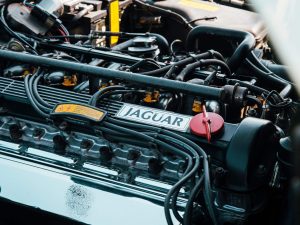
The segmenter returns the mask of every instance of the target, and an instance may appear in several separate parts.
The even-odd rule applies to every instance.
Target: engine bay
[[[293,82],[289,81],[287,67],[281,64],[270,42],[263,23],[257,14],[251,11],[207,1],[185,0],[148,1],[134,0],[117,1],[75,0],[8,1],[2,3],[0,11],[0,60],[0,140],[17,144],[21,146],[17,154],[65,168],[101,176],[113,182],[118,182],[131,187],[121,188],[120,195],[130,194],[154,202],[163,207],[167,224],[256,224],[264,221],[270,224],[280,224],[285,218],[287,212],[278,210],[286,202],[293,166],[290,132],[298,105],[298,99]]]

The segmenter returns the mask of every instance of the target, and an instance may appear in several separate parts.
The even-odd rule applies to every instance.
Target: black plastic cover
[[[269,180],[267,179],[272,171],[273,166],[276,159],[276,155],[279,145],[279,139],[276,128],[270,121],[250,117],[243,120],[240,124],[227,149],[226,164],[228,172],[227,177],[226,188],[237,191],[248,191],[253,190],[267,184]]]
[[[223,28],[227,28],[249,32],[253,34],[258,44],[266,37],[267,31],[263,23],[258,14],[245,10],[204,1],[198,0],[168,0],[166,1],[156,1],[153,5],[166,9],[171,10],[180,14],[184,17],[189,21],[191,25],[195,26],[200,25],[205,25],[218,27]]]

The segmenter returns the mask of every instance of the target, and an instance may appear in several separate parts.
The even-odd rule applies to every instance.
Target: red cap
[[[218,114],[210,112],[206,112],[198,114],[191,119],[190,123],[190,127],[191,133],[202,137],[206,137],[209,143],[210,141],[211,135],[217,134],[219,132],[223,129],[224,125],[224,119]]]

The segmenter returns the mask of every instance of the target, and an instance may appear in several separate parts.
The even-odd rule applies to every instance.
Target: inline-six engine
[[[183,224],[251,224],[261,220],[261,213],[269,210],[270,193],[284,186],[291,166],[287,156],[290,152],[285,143],[289,141],[289,130],[296,105],[293,84],[287,79],[285,66],[273,63],[277,60],[271,49],[262,24],[255,13],[207,2],[189,0],[149,2],[140,1],[43,0],[39,1],[5,1],[1,7],[1,21],[0,136],[2,141],[18,143],[21,147],[19,154],[65,167],[106,177],[111,180],[133,185],[126,192],[164,205],[167,223],[172,224],[176,219]],[[242,21],[234,21],[227,16],[232,13],[241,16]]]

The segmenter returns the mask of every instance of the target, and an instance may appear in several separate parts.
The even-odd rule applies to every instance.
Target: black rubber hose
[[[144,68],[142,67],[148,64],[155,67],[157,68],[155,69],[159,68],[157,69],[161,68],[159,64],[156,64],[158,63],[154,60],[149,58],[146,58],[134,64],[129,68],[130,70],[130,71],[134,72],[139,68]]]
[[[142,74],[154,76],[158,76],[169,71],[172,67],[176,66],[177,67],[182,67],[186,65],[196,61],[197,60],[198,60],[211,57],[211,54],[209,52],[205,52],[194,56],[189,57],[174,63],[163,67],[162,68],[147,72],[145,72]]]
[[[115,46],[111,48],[113,49],[111,50],[118,51],[124,50],[133,45],[134,41],[133,43],[133,39],[130,39],[121,43],[119,43]]]
[[[160,51],[161,49],[161,54],[168,55],[170,54],[170,50],[169,43],[165,37],[159,34],[155,33],[146,33],[150,36],[152,36],[156,38],[156,42],[159,47]]]
[[[251,63],[258,68],[261,71],[267,74],[267,75],[271,75],[276,78],[280,80],[282,80],[283,83],[288,83],[292,84],[292,83],[279,76],[268,68],[263,62],[263,60],[259,59],[255,53],[254,54],[254,50],[253,52],[252,50],[247,59],[248,64],[252,66]],[[249,61],[251,62],[250,64]]]
[[[263,71],[267,73],[273,74],[272,73],[264,64],[263,65],[261,61],[257,56],[254,51],[250,51],[252,52],[248,55],[247,59],[251,61],[254,65]]]
[[[134,93],[138,94],[138,93],[142,94],[140,93],[145,93],[145,91],[143,90],[113,90],[115,91],[110,91],[102,94],[102,95],[99,96],[98,101],[102,101],[101,100],[109,97],[110,96],[114,95],[123,94],[121,95],[128,93]]]
[[[122,54],[107,50],[104,51],[97,48],[88,47],[80,46],[68,43],[60,43],[62,44],[56,43],[56,44],[45,42],[37,42],[39,46],[40,47],[47,50],[56,50],[74,54],[83,55],[88,56],[92,58],[97,58],[105,60],[109,62],[113,62],[122,63],[126,64],[131,65],[143,59],[141,58],[132,56],[124,54]],[[162,66],[166,64],[159,62],[158,62]],[[118,48],[114,49],[113,50],[117,51]]]
[[[254,47],[256,42],[254,36],[248,32],[222,28],[201,25],[192,29],[189,33],[186,40],[186,45],[187,51],[195,51],[196,40],[202,36],[215,36],[224,38],[228,38],[230,40],[235,40],[239,42],[239,44],[230,58],[227,63],[232,72],[235,72]]]
[[[257,94],[261,94],[260,95],[264,93],[268,95],[269,93],[269,91],[265,89],[258,86],[254,85],[253,84],[238,80],[239,79],[228,79],[227,81],[229,85],[232,85],[239,84],[244,87],[245,87],[254,92]]]
[[[159,53],[167,55],[171,53],[170,52],[169,44],[166,38],[159,34],[155,33],[148,33],[144,34],[134,33],[130,33],[130,37],[131,36],[135,35],[136,37],[141,36],[146,36],[155,37],[156,43],[158,46],[161,52]],[[123,42],[125,47],[127,48],[133,45],[134,41],[134,38],[132,39],[127,40],[129,41]],[[123,33],[125,37],[127,33],[117,32],[117,36],[122,36]],[[118,49],[113,49],[116,50]],[[122,46],[122,43],[121,44]],[[123,49],[124,51],[124,48]]]
[[[89,105],[96,106],[98,101],[101,96],[102,95],[106,93],[107,92],[109,92],[115,90],[125,90],[125,87],[123,86],[116,85],[114,86],[109,86],[99,90],[91,97],[88,103]]]
[[[164,78],[169,79],[170,79],[175,72],[178,68],[175,64],[175,66],[171,65],[173,66],[165,73]]]
[[[231,75],[231,72],[227,64],[220,60],[214,59],[203,59],[188,65],[182,70],[176,78],[176,80],[183,81],[187,80],[189,75],[197,68],[203,66],[213,65],[220,66],[228,77],[229,76]]]
[[[271,61],[267,60],[260,60],[263,65],[273,73],[279,76],[279,77],[288,81],[290,81],[288,72],[288,68],[287,66],[273,63]]]
[[[212,72],[206,77],[204,81],[204,85],[210,85],[210,84],[215,78],[217,74],[217,71],[214,71]]]
[[[167,73],[171,68],[172,67],[176,66],[177,67],[182,67],[186,65],[194,62],[201,59],[206,59],[215,56],[215,52],[216,53],[217,57],[219,53],[212,50],[210,50],[210,51],[193,56],[186,58],[180,61],[174,63],[167,66],[165,66],[159,69],[147,72],[145,72],[142,74],[156,76],[163,74],[161,73]]]
[[[0,58],[17,62],[27,63],[33,65],[41,66],[51,68],[55,68],[67,71],[71,71],[84,74],[88,76],[92,76],[97,77],[111,79],[118,79],[149,87],[155,87],[171,91],[180,92],[193,95],[201,96],[205,98],[210,99],[223,100],[225,96],[225,90],[222,88],[211,87],[183,82],[160,78],[148,76],[136,73],[131,73],[122,71],[112,70],[111,69],[93,66],[81,63],[60,60],[39,56],[31,55],[24,53],[5,50],[0,50]]]
[[[270,83],[273,85],[278,87],[281,88],[280,95],[284,98],[288,96],[291,92],[293,88],[292,84],[288,83],[290,82],[285,81],[282,79],[275,76],[274,76],[272,72],[268,73],[259,68],[255,65],[249,60],[248,59],[246,60],[248,64],[254,71],[256,76],[259,76],[260,79],[265,82]]]
[[[204,80],[203,80],[199,78],[193,78],[193,79],[186,81],[189,83],[191,83],[199,85],[203,85],[204,84]]]

